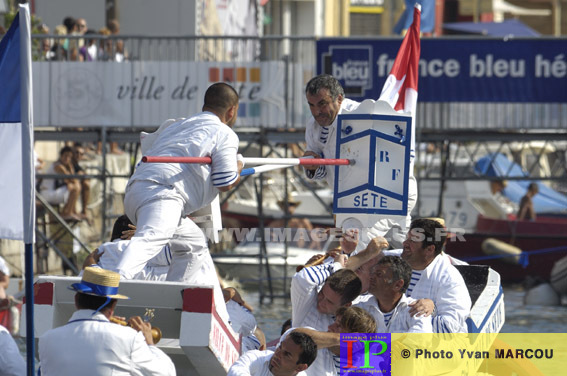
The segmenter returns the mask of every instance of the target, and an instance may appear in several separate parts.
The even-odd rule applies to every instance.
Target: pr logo
[[[391,334],[387,333],[346,333],[340,335],[340,375],[350,376],[361,375],[391,375]]]

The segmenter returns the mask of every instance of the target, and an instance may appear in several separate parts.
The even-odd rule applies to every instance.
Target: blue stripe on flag
[[[16,16],[10,28],[1,40],[0,45],[0,82],[2,87],[0,91],[0,122],[8,123],[21,122],[21,100],[20,77],[20,44],[19,17]]]

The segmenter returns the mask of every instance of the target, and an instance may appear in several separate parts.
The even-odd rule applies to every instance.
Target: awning
[[[515,19],[510,19],[502,22],[481,22],[477,23],[471,22],[447,23],[443,25],[444,30],[452,31],[452,34],[462,34],[479,35],[499,37],[513,36],[520,37],[535,37],[540,36],[540,34],[520,21]]]

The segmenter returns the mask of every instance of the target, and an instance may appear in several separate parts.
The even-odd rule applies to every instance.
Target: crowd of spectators
[[[47,25],[43,24],[38,27],[41,34],[49,34],[55,36],[52,38],[42,38],[39,46],[40,50],[38,56],[39,61],[74,61],[87,62],[100,60],[101,61],[114,61],[121,62],[128,59],[123,40],[112,38],[120,33],[120,25],[118,20],[114,19],[109,20],[106,26],[97,30],[88,28],[88,24],[85,18],[81,18],[65,17],[62,24],[55,26],[52,31]]]

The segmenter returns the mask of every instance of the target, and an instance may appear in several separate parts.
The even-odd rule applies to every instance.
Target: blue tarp
[[[502,37],[510,36],[521,37],[537,37],[541,35],[520,21],[513,19],[512,19],[501,22],[469,22],[447,23],[443,24],[444,29],[462,34],[485,35],[483,36]]]
[[[475,166],[475,172],[481,175],[489,177],[503,177],[504,180],[507,177],[529,177],[529,174],[518,164],[509,160],[504,154],[497,153],[495,154],[490,154],[478,160]],[[541,182],[537,181],[539,189],[539,193],[532,198],[536,213],[545,214],[567,214],[567,196],[557,192]],[[508,184],[502,193],[510,200],[519,204],[520,200],[526,193],[531,180],[507,180]]]

